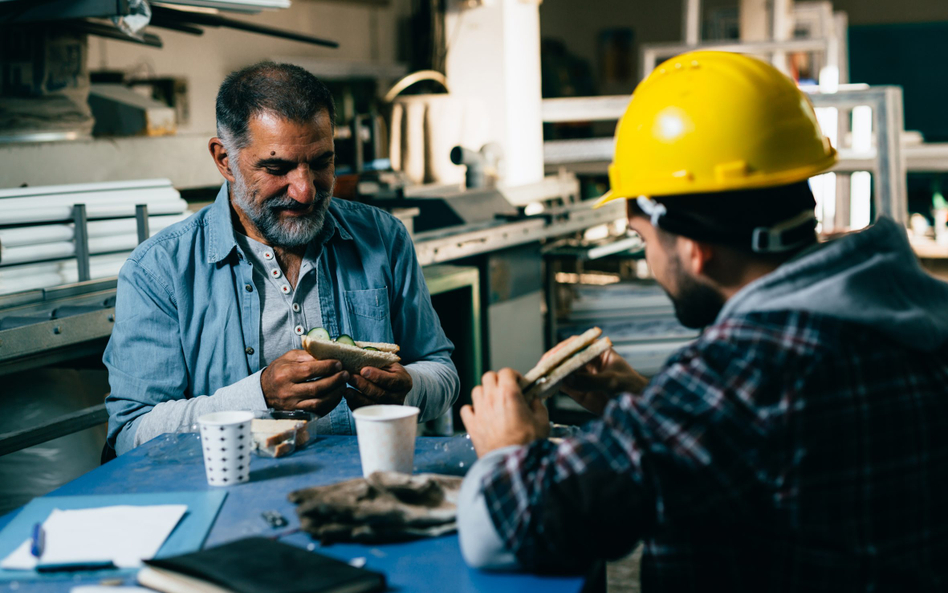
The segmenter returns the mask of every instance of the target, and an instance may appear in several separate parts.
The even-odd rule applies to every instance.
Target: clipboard
[[[177,555],[200,550],[212,526],[227,495],[227,491],[215,490],[211,491],[69,496],[52,496],[36,498],[25,506],[20,511],[0,533],[0,558],[6,557],[31,536],[31,530],[36,523],[42,523],[54,509],[69,510],[120,505],[143,506],[170,504],[187,504],[188,510],[157,553],[156,558]],[[137,568],[112,569],[64,573],[39,573],[35,570],[14,570],[0,569],[0,582],[40,580],[72,580],[78,575],[85,577],[127,577],[137,573]]]

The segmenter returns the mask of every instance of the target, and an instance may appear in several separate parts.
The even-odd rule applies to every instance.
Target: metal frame
[[[874,175],[876,212],[888,215],[902,224],[907,224],[908,212],[906,171],[908,167],[901,143],[901,135],[904,128],[902,88],[894,86],[874,86],[852,85],[832,93],[809,92],[814,107],[832,107],[840,110],[837,130],[838,138],[844,138],[848,129],[849,114],[856,106],[869,106],[873,113],[873,134],[876,148],[873,152],[857,154],[845,147],[837,147],[840,153],[840,161],[831,171],[847,174],[859,171],[868,171]],[[614,142],[612,138],[544,141],[545,162],[550,169],[567,168],[576,173],[605,174],[612,157]],[[602,121],[620,119],[630,99],[624,96],[553,99],[543,100],[543,122],[586,121],[594,119]],[[937,164],[942,155],[948,156],[948,145],[930,145],[930,148],[914,147],[905,150],[925,160],[926,165]],[[840,181],[837,188],[837,220],[848,215],[848,185]],[[943,163],[943,167],[948,170],[948,163]]]
[[[801,25],[810,33],[809,38],[826,40],[825,50],[818,52],[823,54],[823,66],[835,66],[838,70],[840,83],[848,83],[848,65],[846,36],[840,33],[846,30],[848,19],[843,12],[834,13],[832,3],[828,1],[804,2],[792,2],[788,0],[770,0],[770,35],[778,47],[763,49],[759,41],[741,42],[741,46],[752,46],[757,49],[744,53],[770,53],[772,63],[782,71],[786,70],[786,53],[793,50],[782,45],[788,43]],[[701,0],[682,0],[683,12],[683,39],[685,51],[692,49],[715,49],[720,47],[712,44],[701,45]],[[640,53],[643,79],[657,65],[657,56],[646,59],[647,48],[662,48],[668,45],[650,44],[643,47]]]
[[[64,436],[103,424],[108,421],[108,414],[104,403],[61,416],[38,426],[0,434],[0,456],[8,454]]]
[[[849,173],[860,171],[868,171],[873,174],[875,189],[873,196],[877,214],[885,214],[904,225],[908,224],[908,210],[906,164],[901,145],[901,135],[904,128],[904,114],[901,88],[894,86],[879,86],[862,89],[845,90],[830,94],[810,94],[814,107],[832,107],[840,110],[839,121],[848,121],[848,117],[842,117],[843,113],[849,114],[855,106],[869,106],[873,113],[873,132],[875,140],[875,153],[860,155],[839,147],[840,161],[831,171]],[[837,195],[838,206],[849,195],[844,196]]]
[[[730,42],[720,42],[704,43],[695,45],[678,43],[663,43],[643,44],[640,48],[640,55],[641,75],[643,79],[654,70],[660,59],[665,59],[691,51],[700,50],[710,50],[759,55],[763,54],[772,55],[776,53],[813,52],[818,52],[826,55],[829,50],[829,43],[827,39],[797,39],[788,41]]]
[[[43,366],[43,354],[73,348],[84,342],[110,336],[115,307],[102,305],[115,295],[116,279],[110,278],[54,288],[0,296],[0,315],[37,316],[37,323],[0,331],[0,375],[16,365],[17,371],[23,367],[18,362],[30,358],[29,367]],[[548,210],[544,214],[518,221],[465,230],[439,231],[417,234],[414,239],[419,262],[423,266],[451,261],[584,230],[597,225],[610,223],[624,216],[623,204],[616,202],[594,210],[588,201]],[[66,305],[85,305],[97,303],[101,305],[102,309],[58,319],[51,319],[52,312]]]
[[[516,222],[459,232],[432,231],[415,235],[415,248],[421,266],[450,261],[533,242],[587,229],[594,226],[611,223],[624,216],[624,205],[616,201],[594,211],[589,202],[581,202],[572,206],[548,210],[541,215]]]

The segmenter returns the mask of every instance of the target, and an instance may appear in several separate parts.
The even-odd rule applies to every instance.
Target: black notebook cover
[[[266,538],[257,537],[243,539],[197,552],[171,557],[146,561],[148,565],[201,579],[239,593],[367,593],[385,590],[385,578],[382,574],[351,566],[342,561]]]

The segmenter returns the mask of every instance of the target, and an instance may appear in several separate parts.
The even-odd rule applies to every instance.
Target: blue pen
[[[41,523],[36,523],[33,528],[31,542],[31,554],[38,558],[42,555],[45,543],[45,533]]]

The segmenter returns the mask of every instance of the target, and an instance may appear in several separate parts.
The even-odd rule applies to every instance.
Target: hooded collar
[[[771,273],[750,283],[729,299],[718,315],[717,324],[732,316],[768,311],[791,310],[805,311],[871,327],[900,343],[918,350],[931,351],[942,346],[948,339],[948,284],[934,278],[922,269],[907,239],[905,228],[888,218],[882,217],[871,227],[824,244],[784,264]]]

